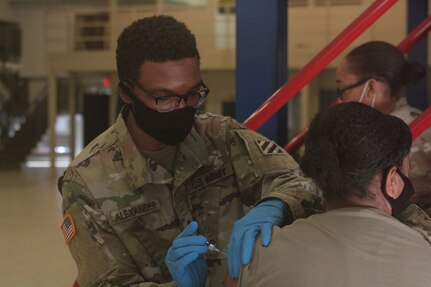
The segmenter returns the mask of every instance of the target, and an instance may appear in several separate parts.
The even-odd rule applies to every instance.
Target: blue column
[[[408,0],[408,32],[412,31],[418,25],[428,16],[428,0]],[[428,101],[427,76],[425,79],[421,80],[418,84],[412,85],[407,89],[407,99],[409,104],[422,110],[426,109],[428,106]],[[428,65],[427,54],[428,50],[427,45],[427,36],[419,42],[409,51],[408,56],[408,60],[414,62],[418,62],[422,64],[428,73]]]
[[[237,119],[241,122],[246,119],[259,107],[280,87],[287,81],[287,0],[236,0],[236,7],[237,20],[236,45],[236,111]],[[283,146],[287,142],[287,106],[283,108],[257,131]]]

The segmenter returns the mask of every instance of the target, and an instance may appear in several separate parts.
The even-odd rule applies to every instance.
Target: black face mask
[[[395,199],[391,198],[386,192],[385,185],[387,174],[385,177],[383,182],[383,186],[382,190],[385,197],[388,201],[390,204],[392,208],[392,214],[394,217],[398,217],[401,212],[406,208],[409,202],[409,200],[414,193],[414,188],[409,178],[406,176],[397,168],[397,172],[400,176],[402,179],[404,183],[404,187],[399,197]]]
[[[174,146],[183,141],[190,132],[194,123],[194,116],[196,112],[196,108],[190,107],[186,107],[168,112],[162,113],[148,107],[142,102],[129,92],[128,93],[129,97],[133,100],[134,105],[129,106],[132,113],[140,129],[158,141],[169,146]]]

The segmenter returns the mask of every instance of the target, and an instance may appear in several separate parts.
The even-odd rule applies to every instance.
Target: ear
[[[124,103],[128,104],[132,104],[133,102],[133,101],[128,94],[130,93],[131,89],[125,82],[120,82],[118,85],[118,90],[120,97],[123,101]]]
[[[394,199],[398,198],[402,192],[404,185],[404,183],[400,176],[398,175],[396,166],[392,166],[387,173],[385,184],[386,192],[388,196]]]
[[[378,81],[374,79],[370,79],[368,82],[368,90],[366,94],[366,97],[370,100],[377,94],[379,94],[381,87]]]

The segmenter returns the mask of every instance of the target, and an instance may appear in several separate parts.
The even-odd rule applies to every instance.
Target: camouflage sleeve
[[[66,172],[62,182],[63,212],[65,216],[70,215],[75,231],[74,235],[67,244],[78,268],[78,272],[77,281],[81,287],[90,286],[137,286],[141,287],[160,286],[175,286],[174,282],[163,284],[159,284],[148,282],[139,271],[130,254],[110,226],[106,217],[100,209],[91,194],[75,169],[69,168]]]
[[[254,205],[262,198],[276,197],[284,201],[287,206],[287,223],[291,223],[297,218],[302,218],[318,212],[323,212],[324,208],[324,201],[321,193],[309,178],[305,178],[302,174],[298,165],[290,155],[274,142],[257,133],[245,128],[234,128],[229,131],[230,155],[232,159],[233,168],[237,177],[238,185],[243,203],[247,205]]]
[[[413,184],[415,189],[415,193],[411,200],[420,207],[431,217],[431,143],[431,130],[428,130],[425,132],[413,142],[410,154],[410,168],[409,177]]]
[[[411,204],[399,215],[398,219],[405,224],[417,231],[431,244],[431,219],[421,208],[414,204]]]

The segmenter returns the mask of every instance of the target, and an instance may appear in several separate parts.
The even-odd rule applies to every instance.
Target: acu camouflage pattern
[[[431,130],[428,129],[413,141],[409,156],[410,162],[410,168],[409,177],[415,189],[415,193],[411,200],[415,204],[411,204],[400,216],[399,219],[404,223],[416,230],[418,230],[431,244],[431,220],[429,216],[431,215]],[[406,124],[410,124],[416,117],[420,115],[421,111],[408,105],[405,98],[400,98],[397,103],[395,109],[391,114],[403,120]]]
[[[431,244],[431,219],[421,208],[414,204],[410,204],[399,216],[398,219],[405,224],[417,231]]]
[[[409,125],[416,117],[420,115],[421,111],[420,110],[408,105],[405,97],[401,97],[396,103],[396,105],[394,109],[390,114],[391,115],[401,119],[407,124]]]
[[[269,140],[250,130],[230,118],[206,114],[196,115],[196,122],[189,136],[179,145],[173,175],[156,162],[143,156],[134,143],[121,116],[113,126],[88,145],[66,170],[62,183],[63,211],[71,214],[76,223],[76,234],[69,247],[78,267],[78,281],[81,286],[175,286],[163,260],[173,240],[192,219],[199,223],[200,233],[204,235],[222,251],[226,251],[228,242],[234,222],[244,215],[247,209],[264,197],[279,197],[289,204],[289,221],[323,210],[321,195],[310,181],[301,176],[297,163],[286,152],[264,155],[255,142]],[[206,286],[223,286],[227,270],[227,258],[217,253],[208,252],[207,257],[209,272]]]

